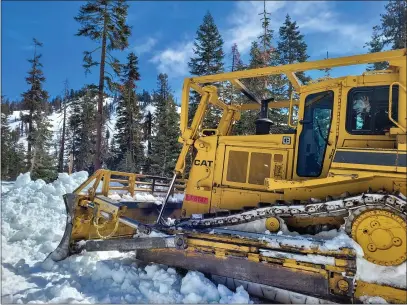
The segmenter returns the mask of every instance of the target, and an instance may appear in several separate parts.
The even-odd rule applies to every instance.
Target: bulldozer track
[[[271,217],[305,217],[350,216],[352,212],[363,207],[385,207],[401,215],[406,219],[407,213],[407,207],[406,200],[399,195],[376,193],[369,193],[356,196],[349,196],[344,198],[309,204],[298,204],[294,205],[280,201],[274,204],[270,203],[269,204],[259,203],[260,206],[269,205],[265,207],[248,207],[242,210],[233,210],[222,212],[203,214],[201,219],[193,217],[186,219],[185,218],[175,222],[174,226],[178,228],[199,229],[243,224]]]

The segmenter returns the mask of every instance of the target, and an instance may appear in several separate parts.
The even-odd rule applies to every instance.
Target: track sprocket
[[[367,206],[351,211],[346,223],[345,228],[346,232],[360,245],[364,252],[364,257],[369,261],[378,265],[391,266],[398,265],[407,260],[407,238],[406,217],[402,214],[397,212],[393,209],[381,206]]]

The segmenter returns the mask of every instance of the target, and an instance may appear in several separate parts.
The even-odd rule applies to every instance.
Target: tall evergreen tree
[[[259,35],[257,40],[252,42],[250,53],[249,68],[252,69],[278,65],[278,55],[273,45],[273,40],[274,32],[271,27],[271,20],[266,10],[265,1],[261,20],[262,22],[262,33]],[[271,76],[250,78],[243,81],[251,92],[255,94],[260,99],[267,99],[273,97],[277,100],[279,99],[279,91],[282,85],[281,77],[273,75]],[[255,133],[255,121],[258,115],[259,111],[254,111],[252,110],[243,112],[240,120],[236,125],[234,130],[238,133],[246,135]],[[272,121],[278,124],[281,120],[281,116],[279,110],[270,110],[269,114]],[[245,100],[246,103],[254,103],[251,101]]]
[[[63,116],[62,126],[61,137],[61,141],[59,153],[58,158],[58,171],[63,173],[64,167],[65,145],[66,135],[66,128],[67,122],[66,124],[67,116],[67,109],[69,106],[69,95],[68,80],[66,80],[64,84],[65,85],[64,92],[64,100],[60,103]]]
[[[394,50],[407,47],[407,0],[389,0],[385,7],[385,13],[380,15],[381,17],[381,24],[374,26],[371,38],[365,45],[370,53],[381,52],[385,47],[389,47]],[[374,63],[368,66],[367,70],[382,70],[388,67],[388,62],[380,62],[378,63]]]
[[[92,40],[97,42],[100,46],[91,52],[87,51],[84,52],[84,66],[87,72],[94,66],[99,66],[99,79],[96,123],[96,143],[94,159],[94,170],[101,168],[101,153],[103,122],[103,103],[105,82],[110,90],[114,87],[113,77],[120,74],[120,62],[109,52],[115,50],[124,50],[128,45],[128,38],[131,32],[130,28],[126,23],[128,6],[124,0],[97,0],[87,2],[85,5],[81,6],[79,14],[75,18],[81,25],[81,27],[76,35],[88,37]],[[100,50],[100,61],[93,60],[92,55],[96,50]],[[114,76],[107,69],[108,65],[112,69]]]
[[[381,14],[381,27],[383,38],[384,36],[383,42],[385,45],[389,45],[393,50],[407,47],[407,26],[406,28],[407,20],[407,0],[390,0],[385,7],[386,10],[384,14]]]
[[[118,103],[117,110],[117,119],[116,128],[117,134],[115,138],[115,142],[117,146],[116,162],[119,170],[134,172],[140,172],[144,160],[142,140],[142,130],[141,121],[142,119],[135,89],[136,87],[136,82],[140,80],[140,75],[138,69],[138,58],[132,51],[127,58],[127,63],[123,68],[123,73],[121,91],[121,97]]]
[[[8,120],[8,114],[2,112],[1,115],[1,179],[6,180],[14,180],[17,176],[21,172],[25,171],[25,154],[24,147],[22,143],[18,143],[19,135],[18,136],[19,131],[11,131]]]
[[[290,16],[287,14],[284,24],[279,29],[279,40],[277,48],[277,52],[279,60],[279,63],[283,65],[296,63],[301,62],[305,62],[309,57],[307,54],[307,45],[304,40],[304,36],[300,32],[296,22],[291,20]],[[305,84],[311,79],[309,77],[305,76],[304,72],[297,72],[296,75],[299,80]],[[288,85],[286,98],[290,97],[293,90],[292,86],[284,76],[284,82]]]
[[[33,59],[28,60],[31,64],[31,69],[28,73],[28,77],[26,77],[26,81],[30,88],[22,94],[25,107],[30,111],[26,119],[28,124],[27,143],[28,141],[27,157],[28,167],[33,178],[41,178],[48,180],[55,178],[55,165],[49,153],[49,149],[51,146],[52,133],[50,129],[50,124],[47,119],[45,110],[47,106],[48,93],[42,87],[45,78],[41,69],[42,65],[40,62],[41,54],[37,54],[37,49],[43,45],[34,38],[33,40],[34,46],[34,54]]]
[[[239,104],[242,102],[240,96],[241,98],[241,94],[239,90],[232,85],[232,84],[228,82],[228,83],[224,84],[224,92],[222,96],[225,103],[230,104]],[[239,51],[236,43],[234,43],[231,48],[231,51],[229,55],[231,61],[230,72],[242,70],[245,68]]]
[[[178,143],[179,131],[179,117],[174,100],[174,98],[168,83],[168,76],[165,74],[159,74],[157,84],[157,89],[153,95],[153,102],[156,107],[156,110],[153,121],[153,133],[151,149],[152,150],[151,159],[151,173],[166,176],[171,176],[175,167],[180,148],[180,143]]]
[[[368,47],[369,54],[370,53],[380,52],[383,50],[384,44],[383,39],[380,34],[380,30],[379,26],[374,26],[371,38],[371,41],[367,42],[364,47]],[[389,63],[385,62],[375,62],[377,63],[370,64],[367,69],[368,71],[379,70],[383,70],[387,68]]]
[[[76,98],[72,100],[71,105],[72,110],[68,122],[70,132],[68,140],[68,149],[73,158],[73,168],[75,171],[79,171],[83,170],[92,171],[93,169],[92,163],[95,146],[95,142],[96,126],[95,122],[96,112],[94,100],[97,96],[97,89],[93,86],[86,86]]]
[[[238,47],[236,43],[234,43],[231,48],[231,70],[232,72],[235,71],[243,70],[244,69],[244,65],[242,60],[241,57]]]
[[[191,74],[194,75],[200,76],[220,73],[224,71],[224,66],[223,62],[224,58],[223,45],[223,41],[211,13],[207,12],[203,19],[203,23],[199,27],[196,34],[197,34],[194,44],[194,55],[190,60],[188,64]],[[213,128],[216,126],[219,119],[219,112],[210,108],[204,122],[204,128]],[[191,102],[189,114],[189,120],[193,119],[200,97],[198,94],[194,93],[191,97]]]

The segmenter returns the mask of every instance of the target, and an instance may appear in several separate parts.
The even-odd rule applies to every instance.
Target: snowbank
[[[55,182],[48,184],[41,180],[32,181],[29,173],[20,175],[14,184],[2,185],[2,232],[2,303],[209,303],[252,303],[247,292],[240,286],[234,293],[221,284],[217,286],[198,272],[188,272],[184,278],[172,268],[161,265],[147,265],[135,262],[131,253],[120,253],[116,251],[86,253],[80,256],[72,256],[58,263],[44,259],[58,244],[62,236],[65,225],[65,208],[62,197],[64,193],[72,191],[89,176],[86,172],[79,172],[71,175],[61,174]]]
[[[136,192],[133,197],[129,192],[125,191],[121,194],[118,192],[112,192],[109,194],[109,198],[119,201],[126,202],[126,201],[149,202],[153,202],[158,205],[162,205],[165,199],[166,198],[162,196],[152,195],[151,193],[143,192]],[[182,202],[184,198],[184,194],[175,193],[169,197],[168,202]]]

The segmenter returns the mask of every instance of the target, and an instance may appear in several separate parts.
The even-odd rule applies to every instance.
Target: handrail
[[[392,105],[393,85],[397,85],[403,89],[407,92],[406,87],[404,87],[401,83],[396,81],[391,84],[389,90],[389,103],[388,116],[390,121],[392,122],[399,128],[404,132],[406,132],[406,129],[400,125],[398,121],[394,120],[392,117]]]
[[[262,77],[272,75],[277,75],[295,72],[299,72],[313,70],[346,66],[366,64],[378,62],[397,60],[405,60],[407,49],[401,49],[381,52],[364,54],[342,57],[302,62],[284,65],[266,67],[230,72],[221,73],[217,74],[200,76],[187,78],[189,82],[197,84],[206,84],[234,79],[242,79],[256,77]]]
[[[292,128],[296,128],[296,126],[292,124],[293,108],[293,96],[295,91],[293,90],[290,97],[289,111],[288,122],[288,126]]]
[[[90,186],[87,190],[89,200],[93,200],[96,193],[108,196],[110,191],[115,190],[119,190],[128,191],[133,196],[138,192],[155,194],[153,193],[167,193],[167,189],[170,187],[170,183],[166,184],[165,181],[172,181],[172,178],[150,175],[104,170],[106,169],[100,169],[91,176],[73,192],[79,195],[85,187]],[[176,179],[175,182],[173,192],[176,193],[182,193],[186,187],[187,179]],[[123,184],[118,186],[110,184],[113,182],[117,182]],[[125,179],[113,178],[111,176],[120,176]],[[141,181],[136,179],[148,179],[151,181]],[[101,182],[101,192],[97,190],[100,184]],[[138,186],[148,186],[144,188]]]

